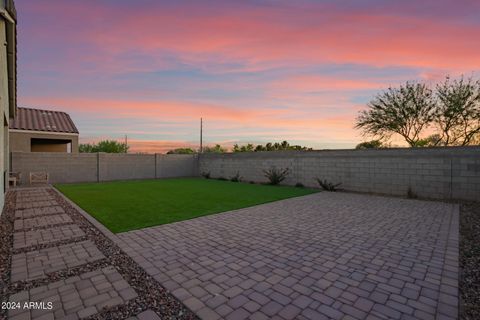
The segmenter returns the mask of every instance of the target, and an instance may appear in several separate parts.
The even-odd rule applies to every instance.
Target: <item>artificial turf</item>
[[[198,178],[176,178],[174,179],[107,182],[99,183],[66,184],[56,185],[56,188],[112,231],[116,233],[185,220],[207,215],[251,206],[288,198],[305,195],[316,192],[314,189],[253,184]]]

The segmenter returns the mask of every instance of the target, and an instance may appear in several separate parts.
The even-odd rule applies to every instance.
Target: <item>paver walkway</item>
[[[7,317],[12,320],[29,319],[78,319],[95,315],[107,308],[125,304],[137,297],[137,293],[114,267],[109,265],[105,256],[58,203],[53,193],[47,188],[16,189],[16,197],[13,230],[13,244],[11,260],[10,287],[23,289],[15,290],[9,297],[9,301],[15,303],[8,306]],[[74,268],[81,267],[87,264],[102,261],[107,261],[96,269],[69,276],[69,272]],[[151,319],[161,319],[151,309],[140,313],[134,318],[142,320]]]
[[[320,193],[176,223],[119,234],[120,244],[144,269],[203,319],[390,319],[457,319],[458,308],[458,206],[452,204],[342,193]]]

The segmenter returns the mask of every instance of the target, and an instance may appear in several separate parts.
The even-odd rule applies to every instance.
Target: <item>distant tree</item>
[[[443,145],[441,136],[438,134],[433,134],[423,139],[419,139],[414,146],[415,147],[430,147],[439,146]]]
[[[297,150],[312,150],[312,148],[310,148],[298,145],[290,145],[287,141],[286,141],[279,142],[274,142],[276,143],[269,142],[264,145],[257,145],[255,146],[251,144],[244,146],[239,147],[238,145],[234,145],[233,151],[236,152],[244,152],[253,151],[257,152],[262,151],[274,151]]]
[[[167,154],[192,154],[196,152],[191,148],[176,148],[178,149],[174,149],[167,152]]]
[[[254,145],[250,143],[249,144],[240,146],[238,144],[234,144],[233,148],[233,152],[253,152],[254,150]]]
[[[83,144],[79,144],[79,152],[82,153],[94,153],[98,150],[96,145],[94,144],[87,143]]]
[[[223,153],[227,151],[226,149],[222,147],[218,144],[217,144],[213,147],[207,146],[203,147],[203,152],[206,153]]]
[[[97,152],[114,153],[126,153],[130,147],[125,144],[126,143],[121,143],[117,141],[113,140],[105,140],[101,141],[96,144],[88,144],[90,143],[84,144],[80,144],[79,147],[79,151],[83,153],[93,153]]]
[[[462,146],[476,143],[475,138],[480,132],[480,81],[475,81],[471,78],[466,79],[462,76],[459,80],[452,80],[448,76],[444,82],[436,86],[436,91],[438,100],[437,109],[435,115],[435,122],[440,132],[440,136],[439,145],[458,145]]]
[[[382,142],[381,140],[370,140],[372,141],[368,141],[360,143],[354,148],[356,149],[375,149],[384,148],[385,146]]]
[[[368,103],[368,110],[362,110],[356,120],[355,128],[363,130],[364,135],[369,135],[385,139],[389,138],[393,134],[397,134],[404,138],[407,143],[411,146],[415,146],[420,139],[423,131],[434,120],[435,105],[432,91],[426,84],[408,82],[398,88],[390,88],[378,95]]]

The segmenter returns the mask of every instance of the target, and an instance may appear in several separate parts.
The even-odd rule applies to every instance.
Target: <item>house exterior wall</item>
[[[319,187],[315,178],[325,179],[333,183],[341,183],[342,188],[349,191],[406,196],[409,189],[415,194],[424,198],[443,199],[480,200],[480,147],[448,147],[446,148],[414,148],[371,150],[342,150],[299,152],[258,152],[215,154],[201,154],[199,168],[200,173],[209,172],[213,178],[223,177],[230,178],[238,172],[244,181],[267,182],[263,171],[273,167],[290,169],[290,173],[283,184],[292,185],[299,183],[311,187]]]
[[[31,138],[42,139],[57,139],[72,140],[72,153],[78,153],[79,139],[78,134],[45,133],[29,131],[10,130],[10,152],[31,152]],[[57,145],[53,144],[42,147],[38,147],[37,152],[67,152],[67,149],[65,145]]]
[[[7,46],[3,45],[7,42],[6,33],[6,27],[7,21],[0,17],[0,43],[2,44],[0,47],[0,103],[1,120],[4,126],[0,131],[0,213],[4,203],[4,194],[6,190],[5,176],[8,172],[9,163],[8,162],[8,130],[4,127],[8,128],[10,103],[9,100],[8,65],[7,58]]]

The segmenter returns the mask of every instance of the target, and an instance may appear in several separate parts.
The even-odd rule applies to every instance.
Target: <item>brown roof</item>
[[[9,129],[41,131],[51,132],[78,133],[78,130],[70,117],[67,113],[58,111],[44,110],[29,108],[18,107],[16,117],[10,121]]]

